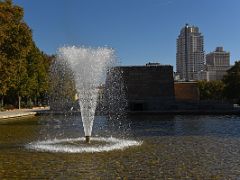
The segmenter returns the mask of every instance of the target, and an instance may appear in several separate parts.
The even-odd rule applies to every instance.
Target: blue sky
[[[114,48],[122,65],[141,65],[150,62],[159,62],[163,64],[172,64],[175,69],[176,55],[176,39],[182,27],[187,23],[194,25],[199,27],[204,36],[204,48],[206,53],[212,51],[218,46],[223,46],[225,50],[230,51],[231,55],[231,64],[240,59],[240,0],[140,0],[30,0],[14,0],[14,3],[24,7],[25,13],[25,20],[33,31],[33,37],[40,49],[49,54],[54,54],[59,47],[66,45],[89,46],[93,47],[104,46],[108,46]]]

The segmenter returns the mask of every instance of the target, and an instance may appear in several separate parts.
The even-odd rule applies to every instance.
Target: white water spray
[[[64,47],[59,49],[58,58],[66,60],[69,64],[74,73],[75,80],[76,86],[79,96],[79,102],[81,111],[81,115],[85,134],[85,136],[89,138],[91,136],[93,123],[97,104],[98,93],[100,85],[105,82],[107,70],[114,64],[115,60],[114,50],[106,47],[102,48],[93,48],[77,47],[74,46],[70,47]]]

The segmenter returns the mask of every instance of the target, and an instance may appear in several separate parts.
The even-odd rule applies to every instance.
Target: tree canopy
[[[203,100],[223,100],[224,98],[223,94],[224,86],[225,86],[223,82],[221,81],[199,81],[198,84],[198,86],[200,94],[200,99]]]
[[[200,93],[200,99],[203,100],[227,100],[236,103],[240,104],[240,61],[236,61],[234,65],[228,70],[226,75],[224,76],[222,81],[208,81],[210,82],[204,81],[199,81],[198,84],[199,89]]]
[[[7,0],[3,1],[0,1],[0,96],[2,104],[5,96],[7,100],[12,102],[6,102],[16,105],[21,106],[21,101],[23,97],[28,100],[41,98],[46,92],[48,88],[48,72],[50,57],[45,54],[38,49],[33,40],[32,36],[32,32],[28,25],[23,20],[24,15],[24,11],[21,7],[14,5],[11,0]]]
[[[232,100],[240,104],[240,61],[236,61],[234,65],[227,71],[227,75],[225,77],[224,75],[223,81],[225,84],[224,94],[227,98]]]

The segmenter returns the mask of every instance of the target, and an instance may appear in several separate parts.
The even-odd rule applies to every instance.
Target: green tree
[[[39,105],[39,99],[44,96],[45,96],[48,90],[49,70],[50,63],[51,61],[51,57],[48,56],[42,52],[37,48],[35,44],[34,43],[33,47],[27,57],[28,81],[28,95],[27,97],[30,102],[31,102],[32,99],[34,99],[35,105]]]
[[[239,104],[240,104],[240,61],[236,61],[233,67],[231,68],[227,71],[227,75],[224,76],[223,81],[225,83],[225,87],[224,92],[225,96],[230,100]]]
[[[203,100],[223,100],[224,98],[223,94],[224,90],[224,83],[221,81],[200,81],[198,82],[198,86],[200,93],[200,99]]]

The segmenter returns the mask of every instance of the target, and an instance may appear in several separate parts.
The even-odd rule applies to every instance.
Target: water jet
[[[92,129],[99,93],[99,89],[100,85],[105,83],[107,71],[109,69],[112,67],[115,61],[114,50],[110,48],[95,48],[77,47],[74,46],[70,47],[64,47],[59,49],[58,58],[61,61],[66,61],[69,65],[73,72],[77,91],[79,98],[78,102],[79,102],[80,109],[81,113],[81,117],[84,129],[86,142],[89,143],[90,141],[90,137],[92,133]]]

